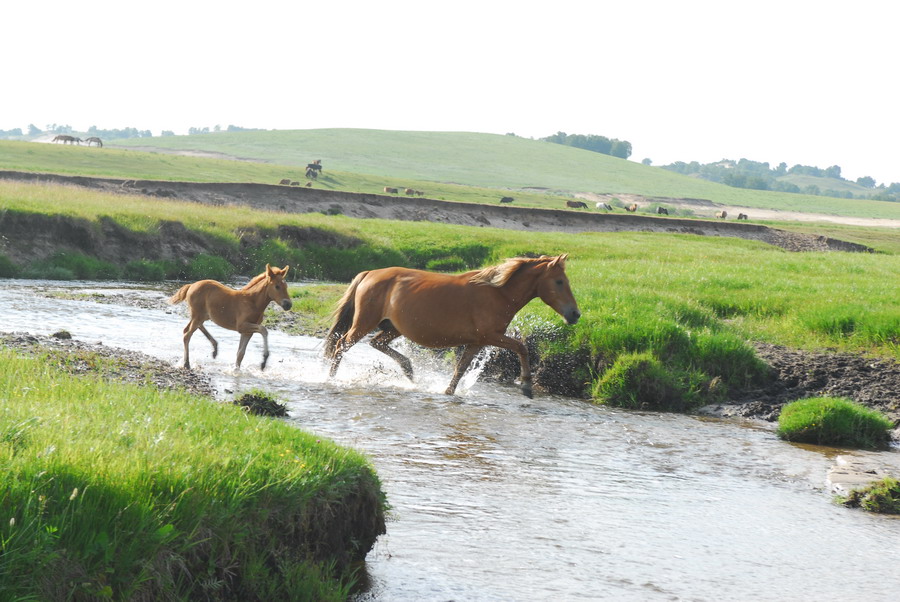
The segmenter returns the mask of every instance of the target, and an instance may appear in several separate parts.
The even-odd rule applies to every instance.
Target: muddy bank
[[[760,241],[792,251],[839,251],[872,252],[868,247],[827,237],[784,231],[761,225],[734,221],[672,218],[587,210],[557,210],[443,201],[428,198],[321,190],[313,188],[247,183],[205,183],[129,180],[8,171],[0,171],[0,178],[15,180],[80,186],[115,193],[134,194],[221,206],[250,206],[272,211],[337,214],[355,218],[374,218],[411,221],[429,221],[477,227],[490,227],[527,231],[602,232],[637,231],[733,237]]]

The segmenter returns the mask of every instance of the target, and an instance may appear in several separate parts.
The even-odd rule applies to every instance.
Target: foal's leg
[[[212,345],[213,349],[212,353],[212,357],[214,360],[217,356],[218,347],[217,342],[208,331],[203,324],[199,324],[198,328],[206,337]]]
[[[240,368],[249,341],[253,334],[257,332],[262,336],[263,344],[263,359],[261,363],[260,369],[264,370],[266,366],[269,353],[267,338],[267,330],[264,326],[245,322],[239,330],[241,335],[235,367]]]
[[[202,322],[191,320],[188,325],[184,328],[183,345],[184,343],[184,360],[183,367],[190,370],[189,353],[189,342],[195,330],[200,330],[212,344],[213,348],[212,358],[215,358],[217,354],[217,342],[206,329]]]
[[[462,351],[457,358],[453,377],[444,394],[451,395],[454,393],[458,383],[469,366],[475,355],[484,347],[476,345],[468,345],[463,347]]]
[[[370,345],[398,362],[407,378],[411,381],[413,380],[413,370],[411,362],[407,357],[395,350],[389,346],[392,341],[401,336],[399,332],[393,328],[389,328],[383,330],[370,341]]]

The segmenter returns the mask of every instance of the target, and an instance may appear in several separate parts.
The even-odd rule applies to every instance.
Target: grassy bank
[[[420,222],[361,220],[318,214],[290,214],[110,195],[70,188],[0,183],[0,198],[6,211],[69,216],[99,226],[104,218],[148,236],[160,231],[162,222],[174,219],[215,245],[215,255],[240,273],[256,274],[268,263],[292,266],[291,276],[346,282],[359,271],[392,265],[425,268],[465,269],[488,265],[514,255],[571,253],[567,271],[584,316],[575,328],[563,327],[560,319],[538,300],[528,305],[514,324],[524,334],[541,333],[543,355],[582,352],[588,357],[574,372],[584,393],[621,358],[645,353],[661,364],[678,394],[679,403],[690,405],[758,380],[761,368],[747,341],[762,341],[809,349],[833,348],[900,358],[900,308],[900,256],[839,253],[791,253],[757,242],[682,234],[622,233],[531,233]],[[344,287],[303,290],[302,309],[323,319]],[[318,234],[300,242],[284,234],[293,228]]]
[[[159,393],[146,387],[108,383],[92,377],[74,377],[37,358],[25,358],[0,349],[0,469],[4,476],[0,489],[0,599],[259,599],[344,600],[347,588],[345,568],[363,556],[383,527],[384,501],[376,475],[365,457],[277,421],[249,416],[239,408],[178,392]]]

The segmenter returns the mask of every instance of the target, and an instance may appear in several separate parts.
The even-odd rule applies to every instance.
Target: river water
[[[262,348],[257,336],[250,343],[242,372],[232,370],[238,339],[236,333],[208,326],[221,345],[218,359],[212,360],[208,342],[199,334],[192,339],[192,364],[211,375],[222,399],[230,399],[248,388],[261,387],[288,404],[291,423],[360,450],[372,458],[392,507],[388,528],[366,560],[367,587],[358,600],[848,600],[897,600],[900,587],[900,521],[837,506],[825,486],[826,473],[838,453],[896,462],[896,452],[860,452],[796,446],[780,441],[769,426],[654,413],[628,412],[594,406],[583,401],[537,394],[531,401],[514,389],[466,378],[454,397],[442,395],[451,371],[425,356],[414,357],[417,381],[409,384],[391,360],[361,344],[349,351],[334,382],[326,380],[319,339],[270,332],[270,364],[264,373],[257,370]],[[184,309],[163,310],[41,297],[35,291],[100,292],[159,299],[177,288],[101,283],[71,283],[0,280],[0,330],[49,334],[65,328],[78,340],[141,351],[180,366]]]

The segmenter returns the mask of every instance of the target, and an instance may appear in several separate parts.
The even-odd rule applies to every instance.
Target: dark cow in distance
[[[737,217],[737,220],[747,220],[748,218],[747,214],[741,213],[739,213]]]
[[[289,185],[291,184],[291,180],[289,179],[281,179],[279,183],[281,185]]]
[[[586,203],[582,201],[566,200],[566,206],[570,208],[582,208],[586,209],[588,208]]]
[[[505,196],[501,198],[499,202],[502,203],[512,203],[514,200],[514,198],[509,196]]]
[[[661,207],[657,207],[657,214],[660,215],[669,215],[668,211],[666,208],[659,206]]]

